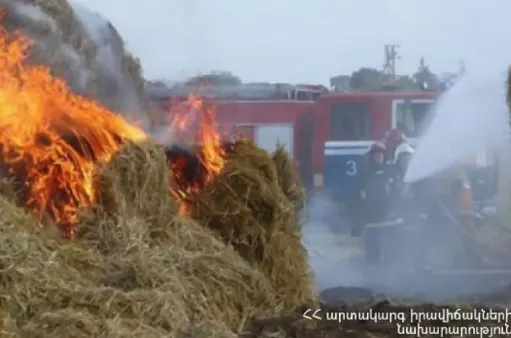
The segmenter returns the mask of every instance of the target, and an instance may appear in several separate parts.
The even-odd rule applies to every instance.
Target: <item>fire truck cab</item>
[[[315,135],[322,135],[315,138],[314,153],[314,186],[330,198],[342,203],[347,201],[358,191],[359,175],[364,169],[366,162],[365,155],[372,143],[383,138],[388,129],[397,128],[403,130],[412,146],[416,146],[430,118],[430,113],[440,93],[424,91],[420,92],[365,92],[329,93],[321,95],[316,102]],[[468,173],[475,199],[483,203],[496,197],[498,184],[498,159],[492,151],[484,149],[461,164]]]
[[[421,132],[421,128],[438,94],[429,92],[408,93],[404,92],[349,92],[345,93],[331,93],[320,96],[317,102],[315,133],[319,135],[326,135],[323,139],[317,138],[315,146],[315,167],[314,180],[315,186],[336,200],[344,201],[357,191],[358,176],[363,169],[365,162],[365,154],[373,142],[382,138],[389,129],[394,128],[402,129],[413,145]]]

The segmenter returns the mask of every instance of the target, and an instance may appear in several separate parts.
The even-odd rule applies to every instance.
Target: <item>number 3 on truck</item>
[[[349,176],[353,176],[357,174],[357,165],[355,161],[353,160],[348,160],[346,163],[346,174]]]

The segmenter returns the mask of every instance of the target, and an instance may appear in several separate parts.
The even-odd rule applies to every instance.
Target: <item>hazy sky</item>
[[[175,79],[214,69],[230,70],[247,81],[266,81],[326,83],[331,76],[348,73],[362,66],[382,67],[383,61],[383,44],[388,43],[399,43],[402,59],[397,63],[398,73],[412,73],[423,55],[434,72],[457,71],[459,61],[464,60],[468,70],[502,69],[506,63],[511,63],[511,35],[509,31],[509,18],[511,14],[511,0],[254,0],[74,0],[98,12],[112,21],[126,41],[128,49],[141,59],[146,77]]]

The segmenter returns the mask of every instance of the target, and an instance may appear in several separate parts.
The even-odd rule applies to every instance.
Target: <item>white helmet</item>
[[[414,150],[408,143],[404,142],[405,143],[402,143],[396,148],[394,156],[394,163],[397,163],[397,161],[400,155],[404,154],[408,154],[412,155],[414,154]]]

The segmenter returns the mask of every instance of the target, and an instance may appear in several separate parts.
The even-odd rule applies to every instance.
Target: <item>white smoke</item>
[[[509,142],[510,130],[508,120],[508,109],[506,105],[506,73],[503,69],[501,72],[485,73],[481,72],[467,73],[463,78],[444,94],[440,98],[432,112],[433,118],[429,127],[420,141],[416,152],[408,170],[405,180],[411,182],[416,181],[434,174],[468,157],[474,157],[480,150],[500,148]]]
[[[70,2],[79,20],[83,25],[92,41],[93,41],[97,49],[96,59],[105,77],[112,79],[111,86],[115,86],[119,90],[120,94],[123,98],[122,105],[120,108],[123,112],[128,112],[135,113],[140,112],[142,108],[133,83],[131,79],[127,79],[123,69],[123,53],[118,52],[123,50],[122,45],[122,39],[117,33],[109,21],[82,5],[74,2]]]

